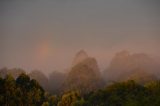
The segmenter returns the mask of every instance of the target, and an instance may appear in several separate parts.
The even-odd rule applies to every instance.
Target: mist
[[[0,67],[7,67],[11,68],[18,67],[23,68],[27,70],[31,70],[38,69],[43,71],[49,73],[55,70],[63,71],[68,69],[72,63],[72,59],[77,52],[82,49],[86,50],[89,54],[97,59],[101,69],[105,69],[108,65],[115,53],[122,50],[128,50],[132,52],[143,52],[151,55],[156,57],[159,56],[160,48],[159,50],[160,19],[158,2],[155,0],[151,1],[125,0],[118,1],[112,0],[107,1],[101,0],[97,2],[96,0],[78,1],[73,1],[69,0],[65,1],[58,1],[56,0],[43,2],[45,1],[1,1],[1,12],[0,10],[1,17],[0,19],[2,31],[0,33],[1,50],[0,59]]]
[[[44,0],[0,0],[0,105],[5,106],[54,106],[132,106],[130,105],[139,106],[159,106],[160,104],[160,31],[160,2],[157,0]]]

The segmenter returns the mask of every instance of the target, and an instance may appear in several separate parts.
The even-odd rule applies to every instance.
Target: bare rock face
[[[80,50],[76,55],[73,61],[72,65],[74,66],[79,63],[83,61],[88,58],[88,57],[87,53],[83,50]]]

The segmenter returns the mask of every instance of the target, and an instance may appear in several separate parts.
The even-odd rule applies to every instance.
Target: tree
[[[75,102],[78,100],[80,100],[80,96],[78,92],[74,91],[73,91],[63,94],[61,99],[58,103],[58,106],[74,106]]]
[[[0,104],[3,105],[4,105],[4,94],[5,90],[4,85],[4,78],[3,80],[0,76]]]
[[[158,106],[160,103],[160,81],[153,81],[145,85],[149,93],[148,99],[150,102],[149,103],[154,106]]]
[[[21,97],[20,103],[21,101],[22,103],[22,104],[37,105],[39,105],[43,103],[44,96],[44,92],[43,88],[39,85],[37,81],[33,79],[31,80],[30,81],[30,77],[27,75],[23,73],[23,74],[20,75],[16,80],[17,86],[19,89],[19,94]]]
[[[48,102],[44,102],[42,105],[43,106],[49,106],[49,103]]]
[[[16,90],[16,83],[14,79],[11,75],[7,75],[4,80],[4,87],[5,91],[4,92],[4,102],[6,106],[10,105],[15,106],[16,106],[16,97],[17,99]]]

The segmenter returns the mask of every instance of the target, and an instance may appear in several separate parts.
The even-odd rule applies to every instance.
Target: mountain
[[[8,69],[6,67],[1,69],[0,70],[0,77],[4,78],[7,74],[8,73]]]
[[[149,82],[151,82],[157,80],[157,77],[154,75],[150,73],[148,73],[148,71],[141,69],[136,69],[128,73],[124,74],[124,76],[119,80],[122,81],[133,80],[137,83],[141,84],[145,84]]]
[[[108,68],[104,71],[103,76],[106,81],[117,81],[123,79],[124,76],[125,78],[128,77],[124,75],[128,75],[125,73],[130,73],[134,74],[134,72],[136,69],[140,69],[145,70],[146,73],[149,73],[155,75],[157,78],[160,74],[159,70],[160,68],[157,62],[152,58],[148,55],[143,53],[137,53],[131,54],[127,51],[122,51],[118,53],[117,53],[113,59],[112,59],[110,64]],[[142,72],[141,74],[143,74]]]
[[[37,80],[44,89],[48,91],[49,87],[49,84],[48,79],[41,71],[35,70],[30,73],[29,74],[30,78],[33,79]]]
[[[86,55],[86,52],[82,51],[82,52],[80,50],[76,56],[77,61],[78,59],[82,61],[78,61],[78,63],[74,65],[71,69],[71,70],[68,74],[67,78],[65,82],[65,88],[67,88],[67,90],[78,90],[82,93],[86,93],[101,87],[103,82],[101,78],[100,72],[99,69],[97,62],[95,58],[89,57]],[[84,58],[86,59],[79,58],[79,56],[81,57],[81,53],[83,55],[82,57],[86,57]],[[85,56],[84,56],[84,52],[85,54]]]
[[[74,66],[79,63],[83,61],[88,58],[88,54],[83,50],[80,50],[76,55],[73,61],[72,65]]]
[[[62,73],[57,71],[52,72],[49,76],[49,80],[48,78],[49,82],[49,91],[54,94],[57,93],[58,93],[62,90],[62,86],[66,78],[66,73]]]
[[[0,75],[3,79],[7,74],[11,74],[15,79],[22,73],[26,73],[25,72],[23,69],[17,68],[9,69],[5,68],[1,68],[3,69],[0,69]]]

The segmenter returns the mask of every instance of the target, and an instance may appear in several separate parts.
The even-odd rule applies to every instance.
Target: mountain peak
[[[76,55],[76,56],[83,55],[88,57],[87,52],[86,54],[86,50],[85,52],[83,49],[79,51]]]
[[[73,66],[83,61],[89,57],[87,53],[83,50],[80,50],[76,55],[73,61]]]
[[[121,51],[117,53],[116,54],[117,57],[127,57],[130,55],[129,51],[125,50],[124,50],[122,51]]]

